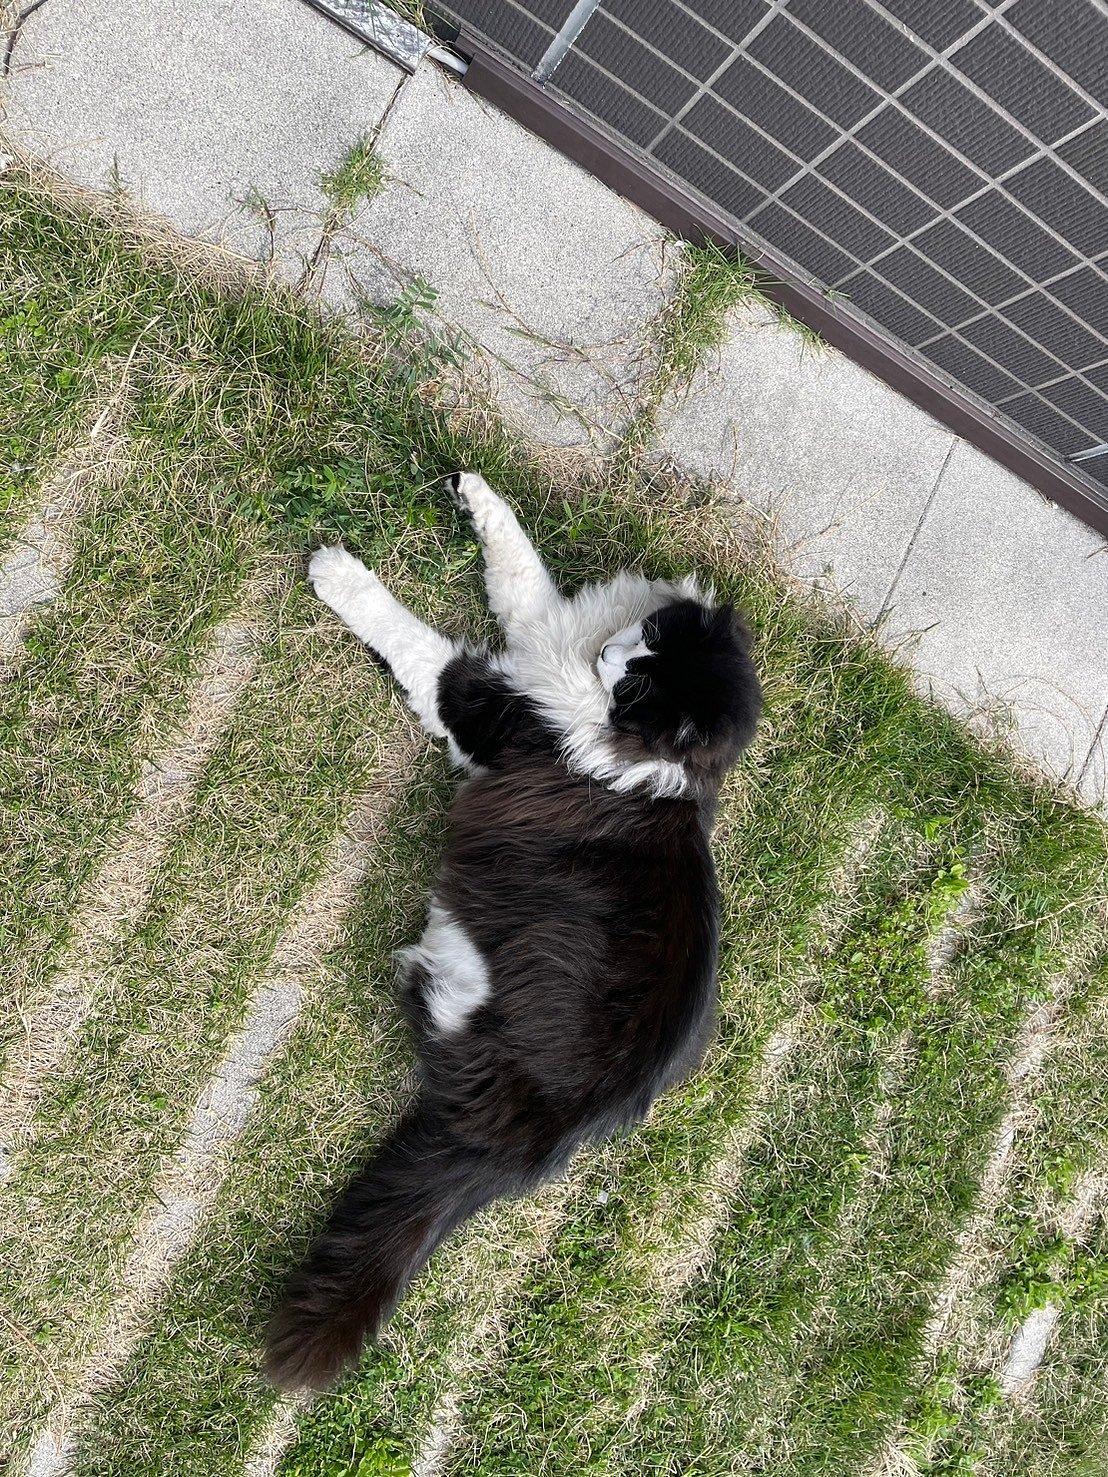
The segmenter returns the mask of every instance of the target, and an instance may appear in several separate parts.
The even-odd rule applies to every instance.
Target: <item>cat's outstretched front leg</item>
[[[410,705],[426,729],[438,738],[448,738],[448,732],[440,716],[438,700],[440,674],[463,647],[425,624],[391,595],[374,572],[340,546],[317,549],[310,559],[309,577],[317,595],[343,620],[356,636],[383,658],[407,693]]]
[[[561,597],[534,547],[521,527],[513,510],[478,474],[464,472],[449,478],[449,485],[459,505],[469,512],[483,547],[485,562],[485,579],[489,605],[501,623],[510,643],[526,638],[527,627],[540,625],[561,601]]]

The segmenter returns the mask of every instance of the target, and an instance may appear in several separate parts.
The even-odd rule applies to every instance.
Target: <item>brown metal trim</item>
[[[736,249],[755,264],[764,279],[758,285],[765,294],[831,344],[1099,532],[1108,535],[1108,491],[1047,452],[1010,423],[998,419],[866,321],[798,275],[795,268],[763,244],[746,239],[734,220],[599,130],[500,58],[463,24],[455,45],[472,60],[463,80],[468,89],[495,105],[678,235],[693,242],[710,240]]]

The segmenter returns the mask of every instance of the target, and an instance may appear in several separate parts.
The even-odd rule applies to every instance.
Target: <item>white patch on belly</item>
[[[401,957],[410,965],[422,967],[428,974],[424,998],[436,1029],[444,1035],[459,1031],[473,1012],[487,1000],[491,986],[485,961],[463,927],[438,903],[432,902],[429,908],[428,922],[420,943],[402,951]]]

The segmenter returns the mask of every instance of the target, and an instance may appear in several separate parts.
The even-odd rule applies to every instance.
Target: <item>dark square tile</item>
[[[1026,384],[1040,383],[1057,375],[1061,371],[1056,362],[1003,321],[991,314],[959,327],[960,335],[992,359],[1007,373]]]
[[[1091,266],[1087,266],[1051,284],[1049,291],[1052,296],[1065,303],[1082,321],[1102,335],[1108,338],[1108,280]],[[1108,350],[1103,357],[1108,358]]]
[[[791,158],[710,94],[704,94],[684,116],[680,126],[737,166],[749,177],[770,190],[776,190],[796,172],[797,162]]]
[[[971,0],[882,0],[885,9],[894,15],[937,50],[943,50],[981,18],[981,12]]]
[[[1004,183],[1007,190],[1081,252],[1092,255],[1101,251],[1108,238],[1108,208],[1068,175],[1062,172],[1052,160],[1044,157],[1009,177]]]
[[[881,87],[891,89],[899,86],[927,63],[927,55],[899,30],[860,0],[837,0],[831,5],[825,0],[792,0],[788,12],[822,37],[833,47]]]
[[[620,21],[663,55],[697,78],[703,80],[710,76],[731,52],[728,43],[672,0],[604,0],[603,12]],[[583,34],[588,32],[593,22],[588,23]]]
[[[768,7],[768,0],[694,0],[694,9],[699,19],[716,29],[731,41],[742,42],[764,16]]]
[[[1018,382],[961,340],[947,334],[919,351],[959,384],[971,390],[987,401],[993,402],[1020,389]]]
[[[839,290],[846,302],[863,310],[883,327],[905,342],[912,344],[930,337],[941,330],[941,326],[891,287],[869,272],[861,272],[846,282]]]
[[[854,267],[855,263],[827,240],[825,236],[795,217],[779,203],[773,203],[753,215],[748,223],[766,242],[805,269],[825,286],[838,280]]]
[[[696,83],[612,21],[602,12],[597,12],[585,26],[576,44],[576,51],[603,67],[626,85],[629,89],[667,114],[676,113],[696,92]]]
[[[1108,106],[1108,66],[1105,62],[1108,19],[1090,0],[1018,0],[1004,17],[1103,105]]]
[[[1108,346],[1056,304],[1046,292],[1038,291],[1007,305],[1003,310],[1003,316],[1060,359],[1068,368],[1079,369],[1108,356]]]
[[[926,134],[907,116],[890,106],[860,130],[855,137],[939,205],[948,209],[979,186],[978,176],[941,145]]]
[[[989,173],[999,174],[1035,152],[1034,145],[951,73],[937,67],[911,86],[899,99],[911,112],[963,154]]]
[[[978,240],[949,218],[944,218],[913,238],[913,245],[920,251],[984,301],[991,304],[1000,302],[1020,292],[1026,285],[1023,278]]]
[[[914,303],[925,309],[944,324],[951,327],[981,311],[981,304],[920,256],[908,246],[901,246],[874,264],[873,270],[898,289]]]
[[[830,144],[836,136],[835,130],[745,57],[738,57],[714,84],[714,90],[742,115],[758,125],[774,139],[806,162]]]
[[[526,15],[505,0],[457,0],[447,8],[451,18],[470,25],[498,49],[530,70],[538,63],[553,38],[553,30]]]
[[[951,57],[952,63],[1044,142],[1051,142],[1093,116],[1093,112],[1078,94],[1027,50],[1018,39],[995,22],[979,33]]]
[[[1025,395],[1004,403],[1002,412],[1027,430],[1052,449],[1067,456],[1096,443],[1093,437],[1075,427],[1050,405],[1033,395]]]
[[[814,176],[809,175],[802,178],[782,195],[783,202],[804,219],[863,262],[893,244],[893,237]]]
[[[816,166],[818,173],[835,184],[899,235],[905,235],[920,228],[935,215],[935,207],[906,185],[891,172],[848,140],[843,143]]]
[[[1076,264],[1076,255],[996,190],[987,192],[957,211],[957,217],[969,230],[986,241],[1034,281],[1042,281]]]
[[[1082,425],[1097,442],[1108,442],[1108,398],[1105,394],[1079,378],[1073,377],[1043,389],[1039,392],[1065,414]]]
[[[749,48],[750,54],[827,116],[843,127],[849,127],[878,105],[881,96],[823,48],[787,20],[787,12],[783,12],[761,31]]]
[[[1102,120],[1084,132],[1058,147],[1057,153],[1103,194],[1108,195],[1108,121]],[[1108,54],[1104,64],[1108,69]],[[1106,34],[1106,47],[1108,47],[1108,34]],[[1108,18],[1105,23],[1108,30]]]
[[[562,94],[580,105],[619,134],[642,147],[647,146],[666,123],[666,116],[648,105],[602,73],[584,57],[571,51],[558,67],[549,85],[553,92]]]
[[[525,0],[521,7],[532,16],[550,27],[553,32],[559,30],[573,9],[575,0]],[[480,9],[486,8],[479,2],[475,8]]]
[[[732,170],[678,129],[667,135],[658,148],[654,156],[677,176],[700,191],[724,210],[740,219],[765,201],[765,192]]]

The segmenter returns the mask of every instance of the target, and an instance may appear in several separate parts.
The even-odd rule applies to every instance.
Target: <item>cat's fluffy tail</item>
[[[451,1138],[429,1107],[421,1102],[401,1120],[367,1168],[349,1186],[299,1270],[291,1278],[267,1332],[266,1370],[271,1380],[282,1389],[326,1389],[358,1355],[365,1341],[374,1337],[410,1281],[450,1231],[507,1188],[510,1182],[489,1155]]]

